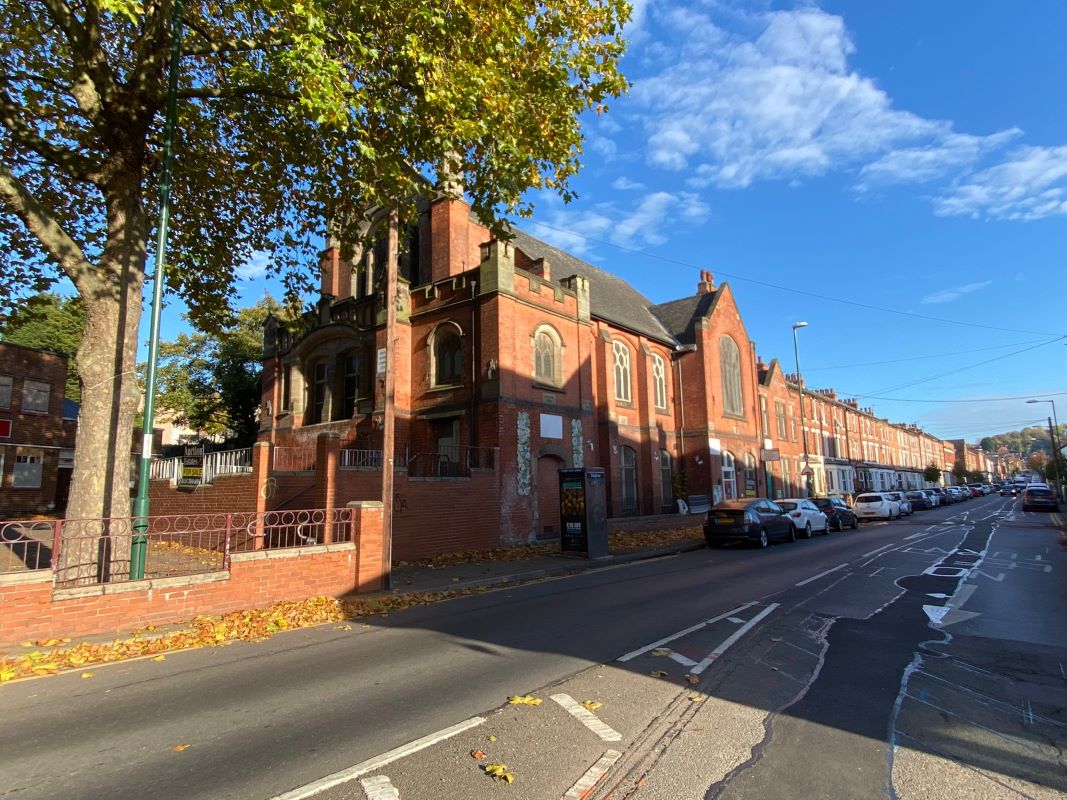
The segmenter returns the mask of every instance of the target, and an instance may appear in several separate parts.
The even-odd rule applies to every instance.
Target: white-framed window
[[[23,381],[22,402],[21,410],[24,412],[47,413],[49,408],[51,385],[44,382],[27,379]]]
[[[613,344],[615,391],[616,400],[624,402],[631,402],[631,380],[630,351],[626,344],[617,340]]]
[[[723,495],[725,500],[732,500],[737,498],[736,472],[734,456],[729,451],[724,451],[722,455],[722,477]]]
[[[739,351],[737,345],[731,337],[723,335],[720,339],[720,361],[722,377],[723,405],[725,413],[740,416],[744,416],[744,410]]]
[[[786,407],[784,402],[776,400],[775,405],[777,425],[778,437],[781,440],[786,440],[787,436]]]
[[[430,335],[431,371],[431,385],[435,387],[459,385],[462,381],[463,365],[461,332],[458,326],[451,322],[438,325]]]
[[[6,375],[0,375],[0,408],[10,409],[11,405],[13,385],[13,377]]]
[[[764,437],[769,437],[771,432],[769,421],[768,406],[767,401],[765,396],[761,395],[759,397],[759,403],[762,427],[761,432]]]
[[[652,354],[652,372],[654,391],[654,401],[656,409],[667,409],[666,367],[664,359],[659,354]]]
[[[534,368],[534,376],[536,381],[547,385],[559,387],[563,385],[562,372],[562,343],[558,332],[550,326],[542,325],[535,332],[532,339]]]
[[[17,447],[12,477],[12,488],[40,488],[42,484],[44,451],[35,448]]]

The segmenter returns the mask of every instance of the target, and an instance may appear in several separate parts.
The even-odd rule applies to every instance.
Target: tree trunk
[[[131,450],[140,450],[140,438],[134,443],[134,420],[140,401],[136,362],[144,272],[147,225],[135,191],[124,202],[111,204],[108,243],[92,277],[77,282],[86,310],[86,333],[77,355],[82,384],[82,396],[72,481],[61,545],[60,578],[64,583],[82,584],[122,579],[129,575],[131,483],[136,477],[131,468]]]

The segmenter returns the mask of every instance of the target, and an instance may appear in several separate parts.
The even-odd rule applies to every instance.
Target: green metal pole
[[[168,94],[166,100],[163,152],[160,186],[160,194],[150,327],[149,348],[142,429],[143,433],[137,493],[134,503],[134,533],[131,544],[130,578],[135,580],[143,579],[145,574],[149,504],[149,489],[155,406],[155,387],[163,288],[165,272],[174,135],[176,123],[177,88],[180,69],[181,40],[184,0],[175,0],[172,12]]]

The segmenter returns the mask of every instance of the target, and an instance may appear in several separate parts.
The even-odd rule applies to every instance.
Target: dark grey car
[[[703,526],[705,541],[710,546],[734,542],[745,542],[764,549],[772,538],[796,542],[796,532],[791,520],[779,506],[767,498],[748,498],[720,503],[705,515]]]

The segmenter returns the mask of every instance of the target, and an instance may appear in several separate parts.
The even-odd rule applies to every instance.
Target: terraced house
[[[758,357],[733,292],[704,271],[691,294],[656,305],[619,278],[519,230],[510,241],[496,241],[460,198],[443,196],[422,205],[417,225],[401,233],[395,377],[396,435],[394,543],[396,559],[558,537],[558,468],[585,465],[606,468],[609,516],[677,513],[677,497],[703,496],[712,502],[744,495],[788,496],[810,488],[828,492],[919,485],[926,462],[944,466],[937,440],[917,429],[892,424],[830,391],[804,391],[805,424],[801,426],[799,381]],[[330,241],[322,262],[320,301],[294,330],[267,322],[260,439],[270,445],[268,508],[332,505],[380,496],[383,438],[385,318],[383,280],[387,249],[384,230],[375,244],[344,261],[338,242]],[[810,475],[806,474],[802,436],[806,436]]]

